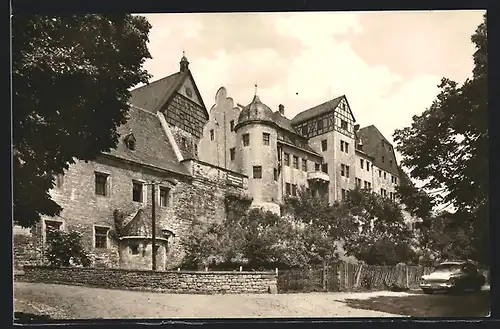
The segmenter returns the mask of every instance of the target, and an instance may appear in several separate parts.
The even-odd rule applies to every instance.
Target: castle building
[[[286,195],[296,196],[299,188],[315,195],[327,197],[330,203],[343,200],[348,190],[357,187],[369,189],[384,196],[396,200],[396,188],[400,182],[402,173],[397,163],[393,147],[374,125],[360,128],[355,119],[346,97],[341,96],[299,113],[290,120],[285,115],[285,108],[281,104],[275,112],[261,101],[257,93],[247,106],[235,105],[233,99],[227,96],[226,88],[221,87],[216,94],[216,102],[209,112],[209,118],[199,143],[199,158],[203,161],[221,166],[242,173],[248,177],[248,193],[253,199],[253,205],[277,212]]]
[[[14,235],[15,265],[43,262],[49,228],[81,232],[84,246],[93,255],[96,266],[151,269],[153,247],[157,252],[157,270],[175,268],[181,264],[183,253],[181,238],[187,235],[193,221],[219,221],[225,218],[225,197],[230,193],[251,197],[253,206],[277,212],[286,195],[296,196],[300,188],[319,196],[327,197],[330,202],[341,201],[347,191],[357,186],[371,189],[389,198],[395,198],[395,189],[401,177],[392,146],[374,125],[359,129],[345,95],[299,113],[291,120],[287,118],[283,104],[275,112],[262,102],[256,93],[248,106],[236,105],[223,86],[217,91],[214,104],[208,112],[190,70],[188,59],[183,55],[178,72],[131,91],[129,118],[127,122],[118,128],[121,137],[116,148],[89,162],[78,161],[56,180],[56,186],[50,191],[52,198],[64,209],[58,217],[44,217],[28,236]],[[155,191],[156,245],[152,243],[152,225],[153,187]]]

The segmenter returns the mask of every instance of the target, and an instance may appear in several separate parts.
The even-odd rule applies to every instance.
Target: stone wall
[[[228,294],[251,293],[275,293],[277,289],[277,275],[273,272],[229,272],[209,271],[205,272],[185,271],[157,271],[91,268],[57,268],[41,266],[25,266],[24,275],[16,277],[16,281],[94,286],[115,289],[125,289],[174,293],[207,294],[213,294],[224,293]]]

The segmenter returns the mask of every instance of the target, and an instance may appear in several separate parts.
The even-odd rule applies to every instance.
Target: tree
[[[232,217],[220,223],[205,223],[199,222],[191,226],[190,232],[182,241],[186,253],[183,266],[194,268],[200,268],[204,266],[219,267],[233,267],[242,265],[255,269],[268,269],[274,267],[294,267],[303,262],[302,254],[295,251],[302,246],[295,232],[293,225],[284,218],[276,214],[258,208],[254,208],[247,211],[244,215],[237,219]]]
[[[54,185],[54,175],[61,174],[77,159],[86,161],[95,159],[101,152],[110,150],[116,146],[119,137],[116,128],[127,121],[129,88],[139,83],[146,83],[150,76],[142,67],[144,60],[151,57],[147,48],[148,34],[151,26],[144,17],[121,14],[103,15],[90,14],[61,16],[14,15],[12,34],[13,132],[13,169],[14,223],[28,228],[39,221],[41,215],[55,216],[60,213],[61,207],[51,199],[49,191]]]
[[[472,234],[470,243],[473,248],[466,256],[482,262],[489,262],[489,211],[488,122],[487,118],[488,100],[488,76],[486,15],[471,39],[477,48],[473,56],[475,66],[471,78],[466,80],[461,86],[447,78],[443,78],[439,86],[440,93],[430,107],[420,115],[414,116],[411,126],[394,131],[394,139],[403,158],[401,164],[409,169],[412,177],[426,182],[423,191],[441,192],[434,197],[434,202],[441,207],[452,206],[455,210],[451,216],[456,223]]]
[[[58,267],[65,267],[73,265],[90,266],[91,262],[87,253],[81,243],[81,233],[74,231],[68,233],[60,230],[53,230],[48,232],[48,246],[46,252],[47,259],[50,265]]]
[[[410,245],[410,231],[404,219],[400,205],[387,198],[383,197],[365,189],[355,189],[348,191],[346,199],[341,205],[347,215],[343,220],[346,221],[351,229],[344,237],[344,248],[347,254],[354,256],[359,260],[363,261],[369,264],[390,265],[394,265],[401,262],[409,262],[414,260],[415,256]]]
[[[297,228],[297,239],[300,240],[303,246],[301,249],[305,260],[302,265],[317,264],[338,259],[339,253],[338,243],[355,228],[351,223],[344,220],[345,216],[344,209],[339,206],[339,204],[330,205],[327,199],[314,196],[300,188],[297,197],[289,198],[285,199],[285,205],[282,210],[283,214],[288,214],[290,218],[294,221]]]

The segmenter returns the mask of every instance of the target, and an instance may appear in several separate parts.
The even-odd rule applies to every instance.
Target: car
[[[478,272],[477,268],[473,263],[465,261],[448,261],[439,264],[435,267],[433,272],[427,275],[422,275],[419,286],[425,294],[431,294],[436,291],[457,292],[462,292],[467,290],[480,291],[487,280],[484,275]]]

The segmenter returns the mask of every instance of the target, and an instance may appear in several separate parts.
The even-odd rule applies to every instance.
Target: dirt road
[[[33,313],[59,319],[132,318],[232,318],[255,317],[263,318],[268,317],[389,317],[402,316],[387,313],[349,307],[343,300],[353,298],[361,300],[377,296],[404,296],[409,294],[403,293],[327,293],[264,295],[183,295],[114,290],[63,285],[15,282],[14,286],[15,304],[15,312]]]

